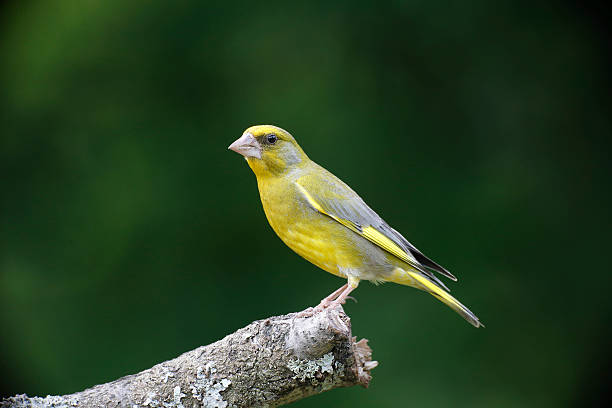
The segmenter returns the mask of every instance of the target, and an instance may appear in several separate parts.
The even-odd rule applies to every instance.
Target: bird
[[[256,177],[260,198],[267,220],[274,231],[287,246],[299,255],[318,267],[332,274],[347,280],[346,284],[326,297],[313,309],[314,313],[343,304],[362,279],[376,283],[391,282],[416,288],[429,293],[451,308],[475,327],[484,327],[476,315],[451,295],[449,290],[435,273],[457,281],[456,277],[443,267],[426,256],[398,232],[390,226],[347,185],[337,177],[310,159],[288,131],[273,125],[256,125],[248,128],[227,148],[243,156]]]

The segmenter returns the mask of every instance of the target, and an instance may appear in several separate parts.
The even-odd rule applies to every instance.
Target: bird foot
[[[313,308],[309,308],[297,314],[297,317],[301,318],[310,317],[325,310],[329,308],[334,309],[337,307],[346,303],[346,299],[351,299],[357,302],[357,301],[354,297],[348,296],[351,291],[355,288],[350,286],[347,283],[322,300],[317,306]]]
[[[327,309],[331,306],[331,304],[327,305],[322,305],[320,304],[315,307],[310,307],[303,311],[298,313],[297,316],[299,318],[306,318],[311,317],[316,314],[320,313]]]
[[[310,307],[303,311],[297,313],[296,317],[301,318],[306,318],[311,317],[316,314],[320,313],[328,309],[334,309],[339,306],[345,303],[345,299],[340,302],[333,301],[329,302],[322,302],[318,305],[314,307]],[[351,297],[351,299],[356,300]]]

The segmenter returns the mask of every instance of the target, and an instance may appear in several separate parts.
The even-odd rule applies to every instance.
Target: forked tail
[[[485,327],[474,314],[465,306],[443,289],[417,271],[406,271],[398,268],[393,274],[389,280],[396,283],[415,287],[426,291],[447,305],[475,327]]]

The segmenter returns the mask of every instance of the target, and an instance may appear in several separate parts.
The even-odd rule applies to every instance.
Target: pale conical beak
[[[253,136],[251,133],[244,133],[241,137],[232,143],[228,148],[242,155],[247,158],[250,157],[261,159],[261,146]]]

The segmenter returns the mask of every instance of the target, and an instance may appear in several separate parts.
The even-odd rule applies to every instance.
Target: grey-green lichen
[[[216,369],[213,362],[208,362],[204,368],[198,367],[195,381],[191,386],[191,392],[194,398],[201,402],[203,407],[208,408],[227,408],[228,404],[220,393],[225,390],[231,385],[231,381],[226,378],[219,380],[213,378],[217,370]]]
[[[2,406],[8,406],[16,408],[67,408],[76,407],[78,404],[78,399],[70,396],[51,396],[49,395],[43,398],[39,397],[29,397],[25,394],[20,394],[2,401]]]
[[[172,401],[166,402],[160,402],[156,397],[156,392],[149,392],[146,397],[145,401],[143,402],[143,406],[146,407],[156,408],[160,407],[165,408],[185,408],[181,401],[182,397],[183,399],[187,395],[181,392],[181,387],[177,385],[173,390]],[[137,408],[137,405],[133,405],[133,408]]]
[[[334,370],[333,365],[334,359],[334,355],[330,352],[315,360],[292,359],[286,366],[295,374],[293,378],[303,381],[309,379],[313,379],[317,373],[328,373],[333,374]]]
[[[185,397],[187,395],[183,393],[182,394],[180,386],[176,386],[173,391],[174,403],[176,407],[177,408],[184,408],[183,404],[181,402],[181,398]]]
[[[162,374],[164,378],[162,382],[167,383],[168,379],[176,376],[174,374],[167,366],[163,365],[162,366],[163,373]]]
[[[156,393],[154,392],[149,392],[146,397],[145,401],[143,402],[143,406],[148,406],[153,408],[158,407],[160,406],[160,402],[156,399]]]

